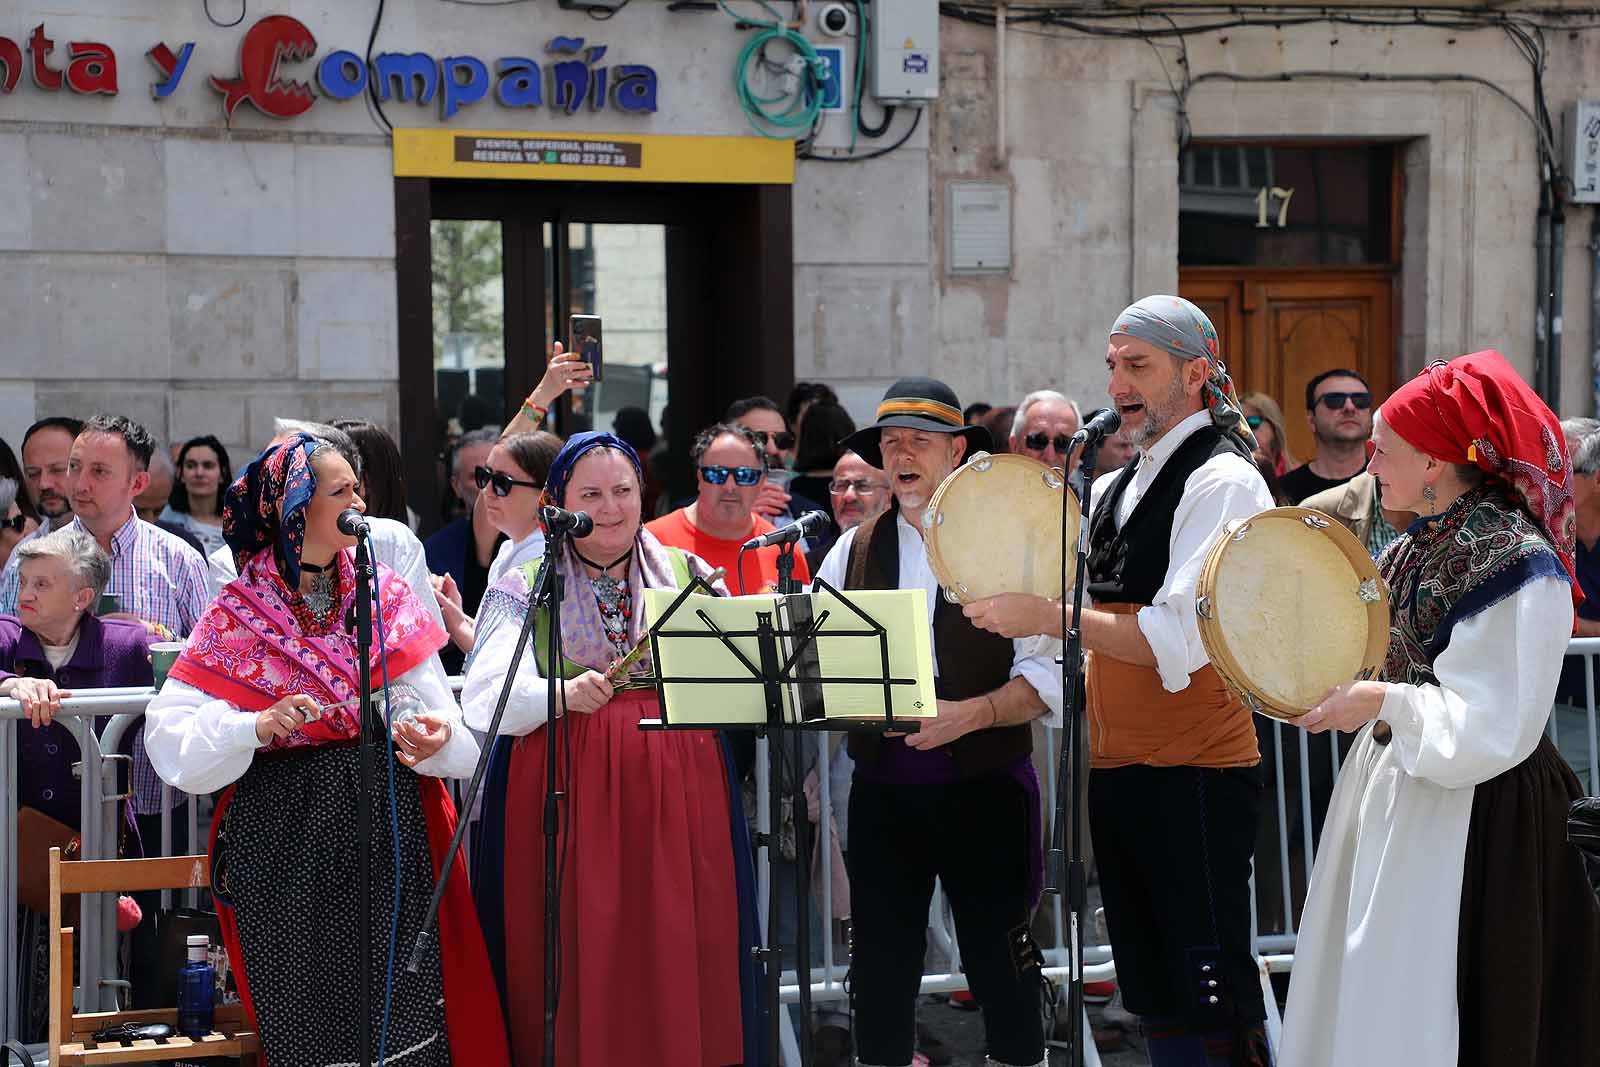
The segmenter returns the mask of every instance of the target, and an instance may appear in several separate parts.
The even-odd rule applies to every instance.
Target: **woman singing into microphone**
[[[345,621],[355,601],[354,539],[337,528],[342,509],[363,510],[352,465],[330,445],[299,433],[257,458],[225,494],[223,530],[240,570],[207,609],[146,715],[146,747],[152,766],[169,785],[195,794],[231,786],[216,809],[211,842],[212,885],[240,992],[272,1065],[353,1063],[360,1054],[357,815],[359,804],[358,671],[369,670],[375,695],[388,677],[391,697],[420,712],[394,728],[393,742],[393,794],[400,850],[399,932],[391,998],[385,997],[390,925],[396,903],[389,767],[379,763],[372,787],[371,877],[372,1051],[410,1066],[504,1067],[509,1063],[504,1026],[463,870],[449,882],[432,959],[414,975],[405,968],[454,826],[455,813],[440,777],[471,774],[479,749],[460,717],[435,654],[447,638],[399,575],[378,563],[374,580],[381,634],[375,634],[369,664],[356,663],[356,642]]]
[[[741,976],[754,938],[748,844],[718,735],[701,731],[641,732],[639,721],[661,715],[654,689],[628,686],[626,679],[652,673],[648,653],[627,669],[610,670],[645,636],[644,589],[681,587],[712,572],[698,556],[663,545],[641,526],[641,467],[633,448],[609,433],[576,434],[560,451],[547,475],[546,503],[589,514],[593,532],[565,543],[557,562],[564,584],[559,633],[564,649],[558,693],[568,716],[559,755],[565,767],[559,905],[559,1004],[555,1061],[564,1067],[649,1063],[677,1067],[715,1067],[744,1062],[754,1025],[741,1029],[742,979],[753,998],[752,975]],[[544,849],[542,809],[546,792],[547,618],[541,610],[536,634],[514,676],[483,804],[483,850],[474,884],[492,955],[500,964],[517,1067],[540,1067],[544,1043]],[[495,711],[543,561],[513,569],[486,594],[461,700],[468,725],[486,731]]]

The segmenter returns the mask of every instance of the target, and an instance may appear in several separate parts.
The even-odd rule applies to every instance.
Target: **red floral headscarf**
[[[1385,423],[1415,448],[1441,462],[1474,465],[1505,480],[1539,527],[1571,575],[1575,605],[1583,599],[1575,574],[1576,521],[1571,467],[1559,419],[1497,351],[1487,350],[1435,363],[1395,392],[1380,408]]]

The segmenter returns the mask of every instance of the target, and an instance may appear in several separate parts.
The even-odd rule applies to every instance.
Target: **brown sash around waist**
[[[1253,766],[1261,761],[1250,711],[1209,663],[1191,674],[1188,686],[1176,693],[1165,690],[1156,667],[1134,665],[1103,654],[1089,653],[1085,671],[1091,767],[1111,768],[1129,765],[1228,767]],[[1096,607],[1115,614],[1135,614],[1142,605],[1113,603]]]

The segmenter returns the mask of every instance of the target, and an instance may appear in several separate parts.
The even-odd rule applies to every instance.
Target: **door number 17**
[[[1272,187],[1263,187],[1256,196],[1258,211],[1257,228],[1285,228],[1291,200],[1294,194],[1294,188]],[[1275,223],[1269,222],[1269,203],[1275,199],[1279,201]]]

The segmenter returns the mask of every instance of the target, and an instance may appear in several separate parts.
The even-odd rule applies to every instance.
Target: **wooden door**
[[[1364,375],[1379,403],[1393,388],[1395,341],[1393,274],[1387,270],[1282,270],[1239,268],[1188,268],[1180,271],[1180,293],[1207,311],[1218,331],[1222,354],[1240,394],[1259,391],[1275,399],[1284,412],[1290,451],[1302,461],[1316,453],[1304,399],[1304,385],[1319,373],[1336,368],[1351,368]]]

